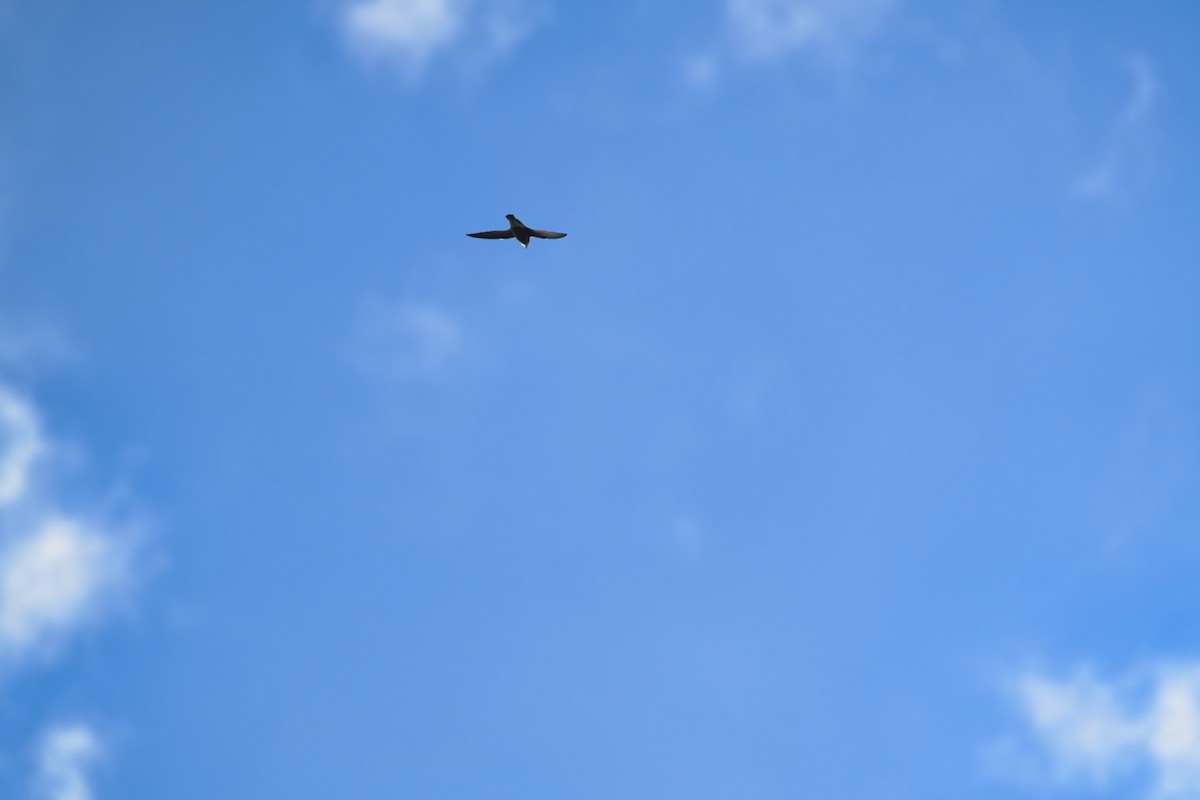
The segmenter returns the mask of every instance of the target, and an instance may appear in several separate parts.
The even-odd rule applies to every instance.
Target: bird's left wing
[[[541,230],[537,230],[531,229],[530,232],[532,236],[543,239],[559,239],[568,235],[563,233]]]
[[[508,229],[509,230],[489,231],[473,233],[466,234],[471,237],[485,239],[502,239],[513,238],[514,234],[512,230]]]

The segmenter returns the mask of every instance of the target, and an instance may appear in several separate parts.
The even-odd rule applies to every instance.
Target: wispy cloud
[[[44,453],[46,446],[42,438],[38,421],[31,407],[21,401],[0,383],[0,508],[14,503],[24,496],[29,480],[31,468],[38,457]]]
[[[1082,196],[1095,198],[1110,195],[1118,189],[1122,180],[1137,158],[1138,148],[1159,98],[1160,88],[1156,73],[1145,56],[1134,53],[1124,60],[1130,83],[1127,98],[1110,127],[1098,157],[1076,180],[1075,189]]]
[[[1159,800],[1194,800],[1200,797],[1200,662],[1146,665],[1118,678],[1107,680],[1085,668],[1063,678],[1033,673],[1021,674],[1014,685],[1015,702],[1026,729],[1020,738],[1024,746],[1010,742],[1006,752],[1020,756],[1008,763],[1022,765],[1014,771],[1037,775],[1047,782],[1063,786],[1081,785],[1102,791],[1122,782],[1149,776],[1141,795]]]
[[[20,316],[6,308],[0,310],[0,368],[9,374],[37,372],[73,359],[77,354],[69,341],[60,328],[47,320],[36,317]]]
[[[0,381],[0,669],[54,650],[82,625],[95,618],[117,591],[125,586],[131,549],[129,538],[108,528],[100,519],[69,509],[50,485],[60,452],[44,435],[40,419],[33,405]]]
[[[342,7],[341,22],[348,46],[366,63],[391,67],[408,79],[417,79],[436,56],[454,52],[475,63],[484,62],[506,55],[532,33],[543,17],[541,5],[529,0],[353,0]]]
[[[742,53],[754,59],[769,59],[795,52],[807,52],[835,62],[845,62],[867,40],[873,35],[896,4],[898,0],[726,0],[725,8],[728,24]]]
[[[363,372],[380,380],[409,380],[432,377],[446,368],[461,351],[465,341],[463,329],[456,316],[435,304],[406,301],[400,303],[375,301],[370,304],[359,321],[352,340],[352,359]]]
[[[800,56],[816,67],[844,78],[852,70],[862,52],[882,31],[889,18],[900,4],[900,0],[723,0],[724,22],[721,39],[714,46],[685,58],[682,65],[683,79],[694,88],[705,89],[713,86],[730,65],[771,63],[790,56]]]
[[[701,519],[696,515],[689,513],[677,513],[671,521],[669,529],[671,547],[675,555],[682,560],[689,562],[699,561],[703,556],[709,545],[709,531]]]
[[[101,746],[97,737],[90,727],[80,723],[74,723],[53,728],[44,737],[38,754],[38,770],[35,784],[34,795],[37,800],[90,800],[93,796],[87,774],[89,769],[101,754]]]

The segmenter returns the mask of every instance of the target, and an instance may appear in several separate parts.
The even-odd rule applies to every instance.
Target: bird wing
[[[530,234],[535,237],[543,239],[560,239],[568,235],[565,233],[556,232],[541,230],[537,230],[531,229]]]
[[[514,234],[512,230],[508,229],[509,230],[492,231],[488,231],[473,233],[466,234],[471,237],[485,239],[502,239],[513,238]]]

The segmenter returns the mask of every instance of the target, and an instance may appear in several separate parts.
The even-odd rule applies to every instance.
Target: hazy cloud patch
[[[345,30],[351,44],[366,60],[394,60],[409,72],[419,71],[433,54],[449,45],[458,34],[462,25],[463,2],[454,0],[368,0],[347,7],[344,13]]]
[[[543,19],[542,5],[531,0],[355,0],[342,6],[341,23],[347,45],[364,63],[389,67],[411,81],[420,78],[431,61],[440,55],[454,54],[467,63],[484,63],[506,55],[529,36]]]
[[[432,303],[375,301],[370,303],[358,323],[352,339],[352,358],[357,367],[371,377],[390,381],[429,378],[441,373],[463,350],[465,343],[464,331],[457,317],[446,309]]]
[[[14,503],[25,494],[33,464],[46,448],[41,436],[39,423],[32,408],[0,384],[0,508]]]
[[[890,17],[900,4],[900,0],[724,0],[722,35],[712,47],[688,55],[681,61],[681,74],[684,84],[695,90],[706,90],[716,85],[723,73],[733,66],[772,63],[794,56],[802,57],[811,66],[842,80],[852,72],[863,51],[883,30]]]
[[[1107,790],[1123,783],[1142,783],[1141,796],[1158,800],[1193,800],[1200,797],[1200,662],[1150,664],[1109,680],[1084,667],[1062,678],[1026,671],[1013,682],[1013,700],[1024,727],[1019,735],[1005,740],[993,752],[993,769],[1021,781],[1035,781],[1056,786]]]
[[[19,322],[13,323],[14,314],[7,309],[0,309],[0,368],[11,374],[36,372],[68,362],[77,356],[75,349],[60,328],[45,319],[27,316],[19,318]]]
[[[835,62],[844,62],[875,33],[896,4],[898,0],[726,0],[725,7],[727,22],[741,54],[756,60],[772,59],[792,52],[807,52]]]
[[[80,722],[54,728],[45,735],[39,749],[37,775],[34,787],[34,797],[38,800],[89,800],[93,797],[88,776],[88,771],[101,754],[100,742],[92,729]]]

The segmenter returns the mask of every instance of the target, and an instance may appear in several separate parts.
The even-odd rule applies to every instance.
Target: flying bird
[[[516,238],[522,246],[527,248],[531,238],[552,239],[564,238],[568,234],[528,228],[512,214],[506,215],[510,225],[509,230],[488,231],[466,234],[471,237],[485,239],[503,239]]]

